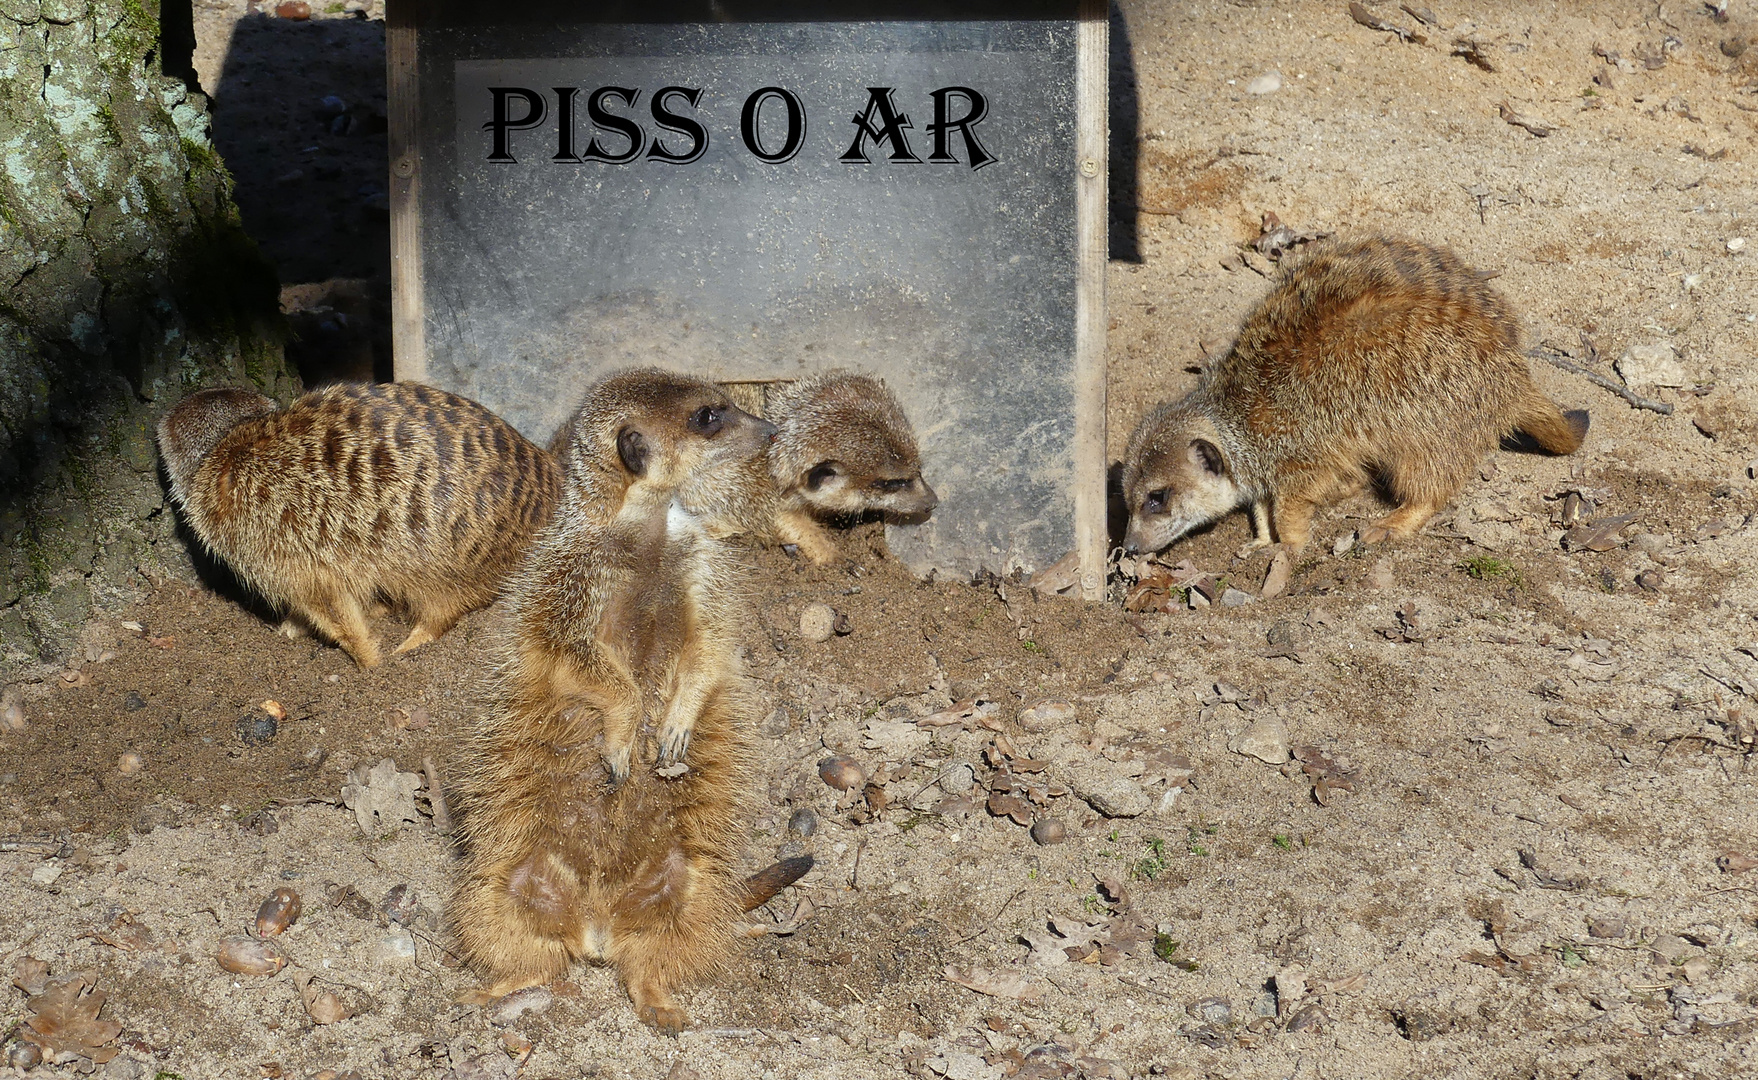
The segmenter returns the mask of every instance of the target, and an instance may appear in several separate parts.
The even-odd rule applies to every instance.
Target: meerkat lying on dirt
[[[1504,298],[1449,250],[1402,239],[1377,237],[1317,244],[1247,316],[1229,353],[1210,368],[1190,395],[1149,412],[1132,435],[1124,458],[1123,487],[1130,515],[1125,547],[1131,553],[1156,550],[1242,506],[1249,506],[1255,534],[1246,551],[1278,541],[1297,552],[1308,542],[1314,509],[1378,480],[1397,507],[1361,532],[1364,543],[1411,535],[1452,498],[1499,439],[1522,431],[1550,454],[1569,454],[1580,448],[1589,424],[1585,411],[1564,412],[1535,387],[1519,345],[1518,326]]]
[[[305,395],[283,410],[261,394],[234,388],[199,391],[172,408],[158,424],[158,441],[174,500],[197,539],[276,609],[339,644],[364,668],[380,662],[380,648],[366,625],[366,609],[380,600],[409,611],[417,624],[396,651],[405,652],[440,637],[463,615],[496,599],[560,497],[561,472],[551,456],[474,401],[418,384],[338,384]]]
[[[731,873],[742,842],[739,812],[751,786],[747,707],[741,692],[734,623],[739,601],[730,547],[703,528],[703,514],[766,448],[774,427],[733,407],[720,387],[653,369],[612,376],[589,393],[559,445],[569,460],[562,504],[512,589],[511,645],[492,706],[473,743],[463,777],[467,855],[449,913],[463,953],[488,984],[476,997],[492,998],[557,977],[576,959],[605,959],[619,970],[642,1020],[673,1033],[686,1022],[670,991],[728,959],[738,914],[753,904],[754,890]]]
[[[923,520],[940,502],[922,475],[920,456],[914,433],[898,402],[880,379],[844,370],[830,370],[778,388],[766,411],[778,430],[765,458],[748,466],[743,484],[726,488],[728,500],[711,515],[722,534],[750,534],[762,540],[794,545],[814,564],[839,563],[841,555],[822,521],[856,517],[874,511],[905,520]]]

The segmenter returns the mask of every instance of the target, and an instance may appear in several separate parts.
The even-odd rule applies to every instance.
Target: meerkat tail
[[[1589,428],[1589,414],[1584,410],[1563,410],[1547,398],[1534,392],[1523,408],[1516,422],[1517,428],[1529,436],[1546,452],[1555,455],[1573,454],[1582,444]]]
[[[744,881],[740,905],[742,911],[749,912],[766,903],[788,886],[793,884],[806,874],[814,865],[814,857],[807,855],[782,860],[752,874]]]

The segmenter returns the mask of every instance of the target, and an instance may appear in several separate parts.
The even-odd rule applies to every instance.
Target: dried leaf
[[[985,995],[1023,1000],[1035,1000],[1045,992],[1044,985],[1021,970],[948,965],[944,973],[948,981]]]
[[[106,1063],[119,1053],[119,1048],[111,1045],[123,1029],[121,1023],[97,1019],[107,996],[96,988],[96,976],[89,973],[77,973],[51,982],[42,993],[27,1002],[26,1008],[34,1014],[18,1032],[20,1038],[38,1047],[48,1063],[69,1064],[85,1059],[98,1064]]]
[[[1392,33],[1407,43],[1426,44],[1427,38],[1422,34],[1401,27],[1375,15],[1359,2],[1350,2],[1349,11],[1353,20],[1364,27],[1378,31]]]
[[[386,832],[399,830],[404,822],[416,822],[422,820],[413,797],[421,789],[422,781],[418,774],[399,771],[393,759],[385,758],[372,767],[360,766],[351,771],[341,793],[344,805],[355,812],[360,827],[367,836],[376,837]]]
[[[1571,551],[1586,550],[1600,552],[1612,550],[1622,542],[1620,536],[1623,529],[1637,519],[1637,514],[1632,514],[1600,519],[1589,524],[1581,524],[1570,530],[1563,538],[1564,545]]]
[[[1758,858],[1736,852],[1730,851],[1715,860],[1716,865],[1721,872],[1731,874],[1743,873],[1758,867]]]
[[[1029,802],[1017,796],[1000,792],[992,792],[987,799],[987,807],[992,816],[1007,817],[1022,826],[1031,824],[1033,812]]]
[[[1535,137],[1546,137],[1558,127],[1545,121],[1515,111],[1508,102],[1504,101],[1499,104],[1499,114],[1504,121],[1513,126],[1518,126],[1526,130]]]
[[[42,994],[47,985],[49,968],[48,962],[27,955],[20,958],[14,963],[12,981],[13,985],[31,996]]]
[[[972,698],[957,703],[947,709],[936,712],[920,718],[915,722],[920,727],[968,726],[964,722],[974,716],[977,710],[978,699]]]

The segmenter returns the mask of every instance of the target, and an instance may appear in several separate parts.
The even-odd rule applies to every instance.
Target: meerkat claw
[[[688,750],[691,736],[690,730],[686,728],[673,728],[661,733],[661,743],[656,763],[663,767],[683,762]]]
[[[608,786],[613,790],[618,788],[629,778],[631,751],[627,747],[609,752],[605,756],[605,763],[608,779]]]

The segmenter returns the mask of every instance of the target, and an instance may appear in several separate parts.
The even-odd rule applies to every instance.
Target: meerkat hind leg
[[[429,601],[417,606],[415,614],[416,624],[402,643],[394,651],[399,654],[408,652],[428,643],[437,640],[450,630],[468,609],[459,600],[451,603]]]
[[[372,668],[380,662],[379,647],[369,631],[359,599],[335,581],[320,578],[311,582],[294,597],[292,606],[301,618],[350,654],[361,668]]]
[[[1316,505],[1312,499],[1299,496],[1278,496],[1273,507],[1275,534],[1285,549],[1297,556],[1310,540],[1311,521]]]

